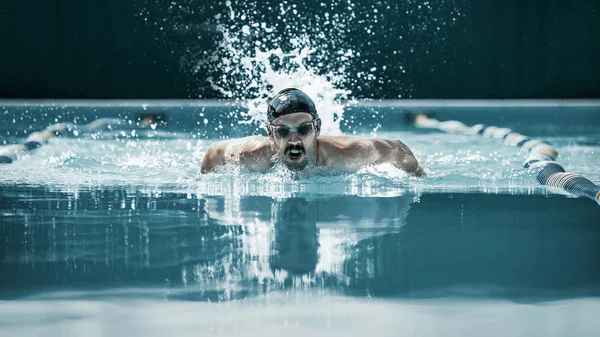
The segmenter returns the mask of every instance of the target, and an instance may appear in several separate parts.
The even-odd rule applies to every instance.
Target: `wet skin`
[[[223,141],[211,145],[204,156],[201,166],[201,173],[208,173],[214,171],[217,167],[230,164],[239,165],[247,170],[257,172],[265,172],[279,162],[292,171],[301,171],[310,166],[321,166],[343,171],[356,171],[365,166],[389,163],[409,173],[416,175],[421,175],[425,173],[418,161],[408,147],[399,140],[370,137],[332,136],[319,136],[321,120],[314,120],[309,113],[294,113],[281,116],[274,120],[267,127],[268,137],[260,136],[253,136]],[[315,123],[311,131],[304,135],[299,133],[297,129],[308,123]],[[282,126],[292,129],[288,136],[282,137],[274,129]]]

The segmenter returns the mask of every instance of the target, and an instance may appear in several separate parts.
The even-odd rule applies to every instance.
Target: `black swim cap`
[[[300,112],[308,113],[312,115],[314,120],[318,118],[317,110],[314,103],[310,97],[300,90],[295,88],[286,88],[277,93],[273,99],[268,103],[267,113],[268,121],[271,122],[275,119],[283,115]]]

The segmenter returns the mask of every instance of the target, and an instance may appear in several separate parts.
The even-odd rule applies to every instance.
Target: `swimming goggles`
[[[273,131],[277,136],[281,138],[285,138],[289,136],[293,130],[294,131],[303,136],[308,134],[315,129],[315,121],[313,121],[302,124],[295,128],[291,128],[287,126],[283,125],[270,125]]]

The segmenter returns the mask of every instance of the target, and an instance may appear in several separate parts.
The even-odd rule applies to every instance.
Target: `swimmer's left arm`
[[[410,149],[405,144],[398,140],[375,138],[366,138],[357,142],[362,142],[358,146],[372,153],[372,156],[366,156],[370,162],[364,164],[368,165],[390,163],[396,167],[403,170],[408,173],[418,176],[424,175],[425,171]]]
[[[401,169],[417,176],[421,176],[425,174],[425,171],[410,149],[405,144],[398,140],[376,139],[375,142],[381,157],[381,162],[388,162]]]

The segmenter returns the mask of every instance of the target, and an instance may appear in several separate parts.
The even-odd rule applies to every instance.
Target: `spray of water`
[[[350,96],[350,90],[343,89],[348,64],[355,55],[354,51],[343,44],[340,35],[344,26],[341,15],[337,14],[323,22],[321,16],[314,16],[302,24],[289,27],[300,21],[289,19],[299,17],[297,5],[285,2],[279,3],[275,11],[280,22],[270,22],[259,14],[261,10],[273,12],[273,8],[258,8],[256,3],[242,3],[234,4],[227,0],[225,4],[229,15],[215,15],[216,29],[223,35],[223,39],[208,58],[199,60],[193,69],[197,72],[207,72],[214,75],[207,78],[211,87],[225,97],[239,99],[247,109],[241,112],[241,123],[255,123],[262,126],[266,120],[265,112],[269,98],[282,89],[290,87],[299,88],[313,98],[323,123],[322,134],[331,135],[340,134],[340,124],[342,120],[344,105]],[[353,19],[352,5],[349,1],[347,21]],[[332,26],[327,30],[314,31],[321,26]],[[323,39],[323,44],[314,43]],[[331,49],[334,53],[326,55]],[[324,17],[329,18],[329,12]]]
[[[307,93],[314,101],[323,123],[322,133],[329,135],[340,134],[340,123],[342,119],[344,105],[343,100],[347,99],[350,91],[337,88],[332,80],[324,75],[318,75],[304,62],[316,50],[306,47],[298,46],[289,52],[285,52],[280,48],[264,51],[257,46],[251,55],[247,55],[232,47],[229,41],[236,41],[225,34],[224,48],[229,49],[234,62],[223,58],[222,63],[229,64],[235,62],[238,66],[237,70],[245,76],[247,80],[244,86],[247,93],[255,93],[253,98],[242,101],[247,110],[240,113],[242,118],[239,123],[256,123],[262,126],[266,121],[266,112],[268,100],[279,90],[290,87],[298,88]],[[209,78],[211,86],[226,96],[240,98],[236,92],[223,86],[231,81],[228,75],[224,75],[219,79]],[[286,67],[279,67],[273,66],[273,60],[284,60]]]
[[[241,123],[263,124],[267,100],[284,87],[298,87],[313,97],[324,123],[323,134],[338,134],[345,104],[355,98],[410,98],[415,90],[415,80],[420,80],[418,87],[423,87],[426,77],[451,72],[452,44],[445,43],[448,32],[463,15],[463,0],[429,0],[381,1],[338,0],[326,1],[306,0],[302,1],[180,0],[161,2],[154,0],[137,0],[140,4],[139,16],[148,24],[157,28],[156,35],[162,44],[169,44],[173,54],[180,55],[181,71],[193,73],[197,81],[191,91],[194,97],[220,97],[237,100],[248,109],[237,111]],[[440,62],[440,57],[448,58],[448,62]]]

